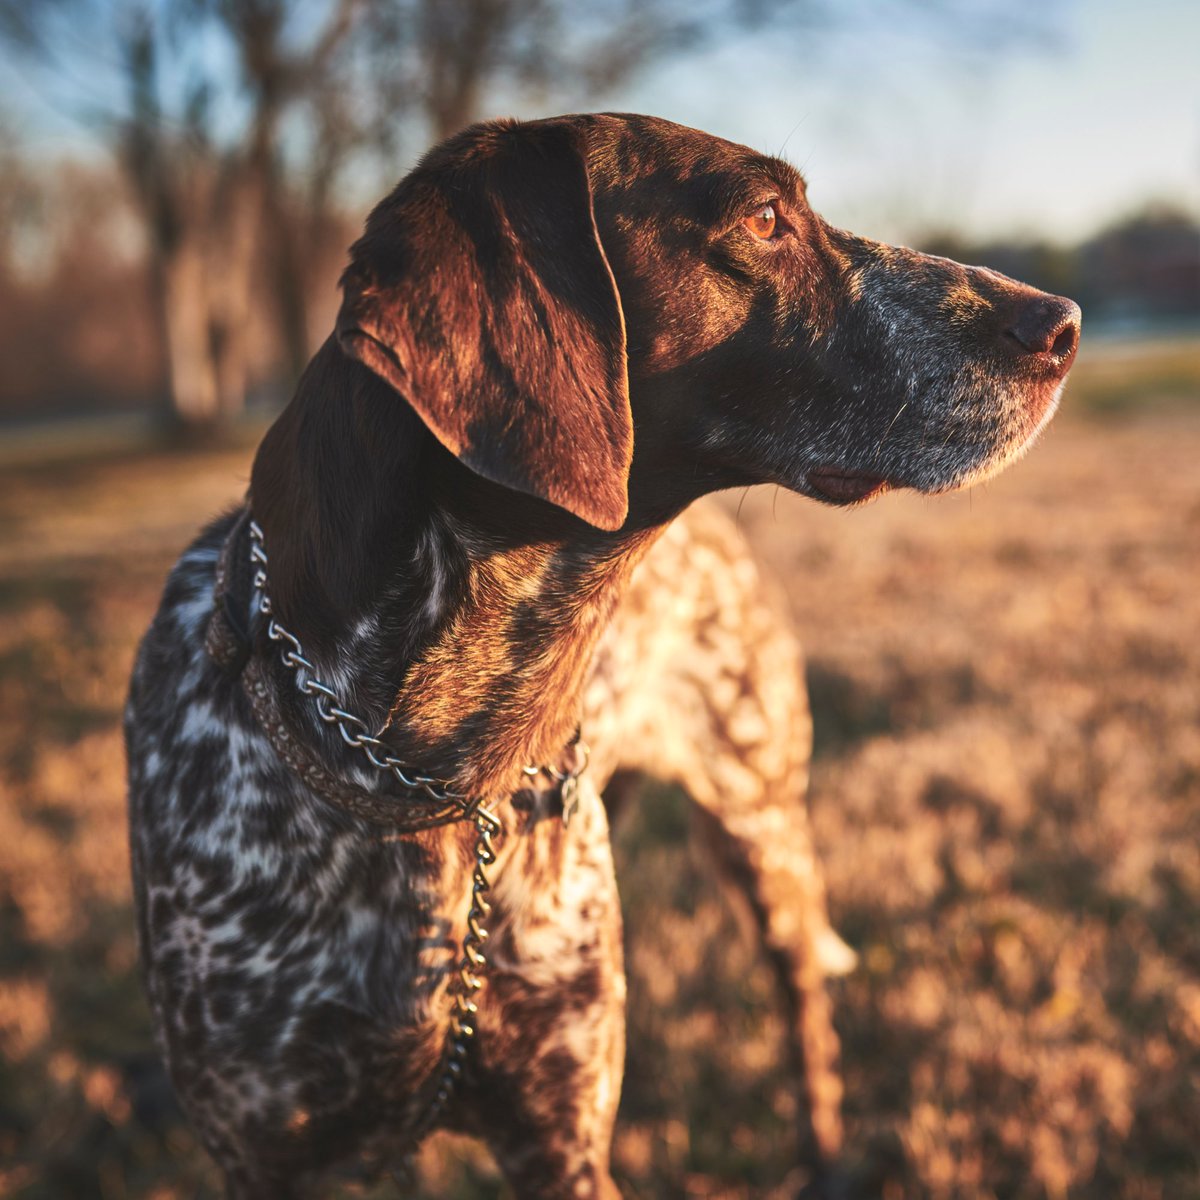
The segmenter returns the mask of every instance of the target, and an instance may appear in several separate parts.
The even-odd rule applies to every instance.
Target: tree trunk
[[[263,180],[267,233],[271,241],[269,255],[274,296],[288,375],[287,385],[289,390],[301,376],[310,356],[306,273],[301,259],[302,249],[294,213],[289,208],[277,164],[270,160],[265,164]]]
[[[221,217],[207,247],[209,347],[215,378],[219,419],[227,423],[244,411],[248,381],[248,352],[252,306],[252,287],[256,262],[261,260],[256,251],[263,224],[262,192],[256,181],[239,172],[218,202]]]
[[[188,237],[172,253],[164,256],[161,266],[163,321],[168,378],[173,414],[180,425],[188,429],[202,430],[216,425],[221,417],[218,385],[210,339],[209,308],[206,295],[203,253]]]

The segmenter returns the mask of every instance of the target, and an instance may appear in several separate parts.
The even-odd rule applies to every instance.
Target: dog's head
[[[937,492],[972,483],[1001,468],[1027,447],[1052,414],[1077,347],[1080,313],[1074,302],[1034,290],[987,270],[876,243],[830,227],[810,209],[801,176],[785,162],[665,121],[625,114],[477,125],[434,150],[371,215],[346,272],[337,335],[340,348],[395,387],[441,443],[479,475],[549,502],[604,530],[661,518],[708,489],[772,481],[825,501],[847,504],[899,485]]]

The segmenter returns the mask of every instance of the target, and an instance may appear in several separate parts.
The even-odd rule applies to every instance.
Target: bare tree
[[[242,408],[247,384],[247,354],[255,275],[267,268],[277,285],[268,291],[279,298],[278,326],[292,366],[308,355],[300,283],[279,215],[284,206],[279,148],[282,124],[290,106],[313,92],[353,25],[358,0],[342,0],[329,6],[315,34],[301,42],[290,36],[285,0],[177,0],[176,4],[136,0],[113,6],[89,0],[49,0],[38,7],[7,0],[0,4],[0,31],[10,47],[48,70],[83,80],[66,103],[111,149],[131,182],[143,216],[150,285],[159,320],[171,414],[186,427],[220,424]],[[81,73],[85,47],[98,54],[105,72]]]

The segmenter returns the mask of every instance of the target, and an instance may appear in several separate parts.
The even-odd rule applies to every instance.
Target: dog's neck
[[[388,387],[328,345],[317,355],[294,402],[265,438],[252,475],[252,504],[267,538],[271,595],[279,619],[299,637],[319,673],[351,708],[383,733],[389,751],[419,769],[479,795],[494,796],[517,787],[524,763],[556,762],[577,728],[583,687],[594,652],[633,569],[664,525],[658,519],[615,534],[598,531],[552,506],[482,480],[455,461]],[[309,721],[329,756],[343,753],[335,733]]]

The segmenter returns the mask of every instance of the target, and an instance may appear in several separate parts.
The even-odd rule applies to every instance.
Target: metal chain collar
[[[430,818],[438,824],[470,819],[476,830],[471,900],[456,978],[452,980],[454,1006],[447,1034],[441,1073],[432,1099],[415,1123],[411,1135],[414,1145],[429,1132],[445,1111],[464,1072],[470,1045],[476,1035],[478,1007],[474,998],[482,990],[487,959],[481,950],[489,935],[485,923],[492,910],[485,896],[491,886],[487,873],[498,857],[492,839],[503,832],[499,818],[477,798],[455,791],[447,781],[419,773],[382,749],[381,739],[370,732],[367,722],[343,707],[335,690],[319,679],[298,638],[275,619],[267,587],[267,556],[262,528],[251,518],[248,522],[253,583],[259,613],[267,619],[267,634],[271,641],[287,643],[281,658],[294,674],[297,688],[312,698],[321,721],[334,726],[347,746],[360,751],[377,771],[391,774],[404,788],[443,807]],[[551,765],[522,767],[525,776],[547,775],[560,786],[564,826],[568,824],[577,802],[579,778],[587,767],[590,755],[586,742],[575,743],[580,759],[574,768],[563,772]]]

